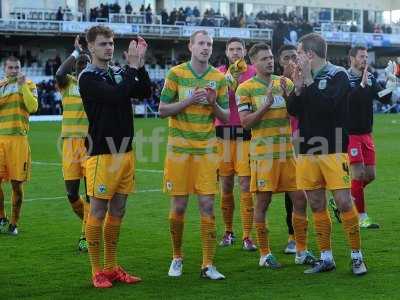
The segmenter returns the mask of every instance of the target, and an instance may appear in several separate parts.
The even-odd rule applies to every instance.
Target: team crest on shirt
[[[173,187],[173,186],[172,182],[168,181],[166,183],[166,187],[168,191],[172,191]]]
[[[351,148],[350,151],[350,153],[352,157],[356,157],[358,154],[358,149],[356,148]]]
[[[115,77],[114,77],[117,84],[120,84],[118,83],[122,82],[122,76],[120,75],[115,75]]]
[[[98,192],[101,193],[105,193],[106,191],[107,190],[105,185],[104,184],[100,184],[98,187]]]
[[[265,180],[261,179],[257,181],[257,185],[260,189],[261,188],[265,187],[266,183]]]
[[[217,81],[209,81],[207,85],[207,87],[208,87],[215,90],[217,85],[216,82]]]
[[[327,85],[327,80],[325,79],[321,80],[320,79],[318,86],[319,89],[322,90],[326,89]]]

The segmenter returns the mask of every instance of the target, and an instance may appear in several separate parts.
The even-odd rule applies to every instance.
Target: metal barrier
[[[115,23],[78,22],[74,21],[48,21],[26,20],[12,20],[0,19],[0,32],[15,33],[29,33],[37,35],[40,34],[52,33],[71,34],[82,33],[90,27],[97,24],[106,25],[112,28],[118,36],[134,36],[138,34],[145,36],[173,38],[187,38],[196,30],[202,29],[207,31],[216,39],[228,39],[233,36],[239,37],[244,39],[272,41],[272,29],[244,28],[214,27],[187,26],[152,24],[137,24]]]

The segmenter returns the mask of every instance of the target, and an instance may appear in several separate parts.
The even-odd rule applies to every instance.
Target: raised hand
[[[364,88],[365,87],[368,85],[368,64],[366,64],[366,66],[363,72],[363,74],[361,84]]]
[[[272,93],[272,87],[270,87],[267,93],[267,97],[265,102],[264,103],[264,107],[269,108],[273,105],[274,101],[274,97]]]
[[[147,48],[147,44],[143,38],[139,37],[138,36],[138,40],[132,40],[129,45],[128,50],[129,51],[124,51],[124,56],[125,58],[128,62],[129,66],[133,68],[138,68],[136,69],[143,67],[144,63],[144,58]]]
[[[22,86],[22,85],[26,83],[26,78],[25,74],[21,73],[18,73],[17,76],[17,81],[18,85]]]
[[[208,94],[206,90],[207,89],[196,87],[192,94],[188,97],[188,100],[190,104],[199,104],[204,102],[208,100],[207,99]]]
[[[217,95],[215,90],[209,87],[206,88],[207,96],[207,100],[209,104],[213,106],[214,105],[216,104]]]
[[[283,92],[283,96],[286,97],[290,96],[290,92],[287,85],[286,79],[283,77],[281,77],[280,80],[280,86]]]
[[[296,66],[293,73],[293,77],[292,79],[295,86],[295,88],[296,94],[301,93],[302,90],[304,86],[304,77],[302,73],[299,65],[296,65]]]
[[[75,38],[74,43],[74,49],[80,53],[83,51],[83,47],[82,46],[79,42],[80,38],[78,34]]]

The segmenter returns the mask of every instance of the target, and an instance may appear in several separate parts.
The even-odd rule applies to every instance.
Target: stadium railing
[[[116,23],[106,23],[117,35],[124,36],[135,36],[139,34],[145,37],[186,38],[190,36],[195,31],[201,29],[206,30],[216,39],[228,39],[233,36],[239,37],[245,39],[268,41],[272,40],[272,29],[246,28],[214,27],[183,26],[155,24],[138,24]],[[29,33],[37,35],[39,33],[43,34],[50,33],[55,33],[68,35],[85,32],[85,30],[98,23],[93,22],[59,21],[16,20],[0,19],[0,32],[15,33]],[[99,23],[103,25],[105,23]]]
[[[10,12],[10,19],[36,20],[51,21],[56,21],[58,9],[45,9],[25,8],[16,8]],[[67,11],[63,13],[63,20],[68,21],[82,21],[82,12],[76,12],[72,13],[71,11]]]

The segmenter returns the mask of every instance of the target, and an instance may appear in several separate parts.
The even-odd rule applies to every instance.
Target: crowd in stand
[[[102,4],[101,3],[99,7],[95,7],[90,9],[89,20],[90,22],[94,22],[99,19],[109,19],[109,14],[117,14],[124,13],[130,15],[134,13],[132,5],[128,2],[125,7],[125,12],[121,11],[121,7],[118,3],[110,4]],[[145,9],[145,5],[142,4],[138,12],[137,13],[145,16],[145,24],[151,24],[153,20],[153,14],[152,9],[150,3]]]
[[[58,115],[62,113],[61,95],[59,91],[57,90],[56,85],[54,80],[50,80],[48,81],[43,81],[37,84],[38,94],[38,102],[39,106],[37,114],[42,115]]]

